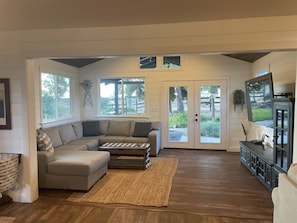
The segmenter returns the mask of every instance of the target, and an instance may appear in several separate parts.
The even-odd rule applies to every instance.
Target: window
[[[148,56],[146,57],[140,57],[140,62],[139,60],[140,68],[141,69],[147,69],[156,68],[157,64],[155,55],[154,57],[150,57]]]
[[[164,56],[163,59],[163,68],[168,69],[177,68],[181,68],[181,65],[180,56]]]
[[[71,114],[70,79],[70,78],[53,74],[45,73],[41,73],[41,80],[42,102],[42,118],[43,122],[53,121],[65,118],[70,118]]]
[[[140,115],[144,114],[145,110],[145,84],[144,79],[138,78],[129,78],[123,79],[120,78],[116,79],[100,79],[100,107],[101,115]]]

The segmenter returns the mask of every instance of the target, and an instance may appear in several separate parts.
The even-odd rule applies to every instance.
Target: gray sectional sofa
[[[39,188],[46,188],[80,190],[89,190],[106,172],[110,158],[110,152],[98,151],[99,146],[107,142],[142,142],[151,143],[151,156],[157,156],[161,148],[160,135],[160,122],[139,122],[131,120],[127,121],[119,120],[90,120],[88,121],[81,121],[48,128],[37,129],[38,157],[38,166]]]

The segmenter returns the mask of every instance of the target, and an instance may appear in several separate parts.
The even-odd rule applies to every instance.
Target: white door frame
[[[228,99],[228,79],[217,79],[213,80],[202,80],[180,81],[164,81],[162,88],[162,119],[163,123],[162,134],[163,144],[162,142],[164,148],[176,148],[199,149],[208,149],[223,150],[227,150],[229,138],[228,129],[228,110],[229,106]],[[221,118],[221,143],[200,143],[198,139],[195,135],[200,134],[199,125],[195,120],[195,111],[199,111],[200,103],[198,96],[200,96],[200,91],[197,86],[201,86],[202,85],[218,85],[222,86],[221,105],[225,107],[222,109]],[[168,99],[169,95],[168,88],[175,86],[188,86],[188,102],[189,106],[193,105],[192,109],[188,109],[188,142],[169,142],[168,129],[168,114],[169,108]],[[196,102],[198,97],[199,103],[195,103],[194,99]]]

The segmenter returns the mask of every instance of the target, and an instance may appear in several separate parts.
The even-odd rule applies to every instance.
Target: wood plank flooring
[[[178,168],[173,181],[168,207],[159,208],[151,207],[148,208],[128,205],[111,205],[80,203],[73,203],[66,200],[72,192],[60,190],[40,190],[40,196],[38,200],[31,204],[13,203],[5,204],[0,206],[0,216],[5,216],[16,217],[16,222],[36,223],[41,222],[77,223],[84,222],[129,223],[140,222],[157,223],[155,222],[166,223],[172,222],[185,223],[272,223],[273,207],[271,197],[271,193],[239,162],[239,153],[230,153],[223,151],[168,149],[163,149],[160,153],[160,157],[173,157],[178,158],[179,162]]]

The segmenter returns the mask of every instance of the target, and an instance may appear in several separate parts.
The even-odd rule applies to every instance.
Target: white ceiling
[[[280,16],[293,15],[297,15],[297,0],[246,0],[186,0],[182,1],[172,0],[151,0],[147,1],[133,0],[0,0],[0,31],[15,30],[41,29],[91,27],[112,26],[139,25],[169,23],[200,21],[230,19],[256,17]]]

